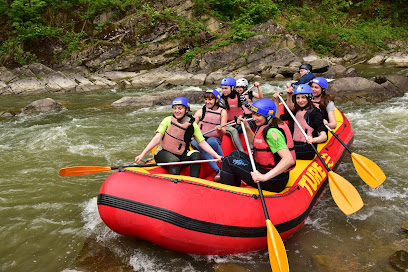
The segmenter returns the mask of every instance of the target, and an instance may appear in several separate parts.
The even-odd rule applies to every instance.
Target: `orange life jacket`
[[[198,125],[200,129],[206,138],[212,137],[216,137],[219,138],[223,135],[217,130],[215,130],[207,134],[205,134],[206,132],[211,130],[215,128],[217,126],[221,124],[221,111],[224,110],[220,107],[216,110],[207,109],[205,105],[202,110],[202,116]]]

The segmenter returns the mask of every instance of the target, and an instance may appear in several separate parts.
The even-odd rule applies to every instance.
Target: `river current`
[[[268,250],[241,255],[205,257],[179,253],[167,250],[142,240],[120,236],[106,227],[99,217],[96,200],[100,187],[110,172],[74,177],[59,177],[58,170],[65,167],[87,165],[110,166],[129,165],[150,140],[160,121],[172,112],[170,106],[136,109],[117,109],[110,107],[111,103],[124,96],[139,96],[149,92],[159,92],[163,90],[109,90],[100,92],[32,95],[22,96],[1,96],[0,110],[17,110],[35,100],[50,97],[64,105],[67,109],[56,113],[26,114],[21,113],[14,117],[0,120],[0,161],[1,165],[0,186],[0,271],[61,271],[65,270],[98,271],[270,271]],[[362,104],[351,101],[335,105],[347,115],[354,130],[353,151],[374,161],[386,173],[387,179],[380,187],[373,189],[364,183],[357,174],[350,156],[346,155],[337,172],[355,186],[361,195],[365,205],[361,210],[350,216],[344,215],[335,204],[327,189],[300,231],[285,242],[291,271],[393,271],[387,258],[398,250],[408,250],[408,235],[401,230],[402,223],[408,219],[408,210],[406,206],[408,195],[408,164],[406,156],[408,152],[408,93],[404,96],[373,104]],[[262,82],[261,87],[267,97],[283,89],[286,82]],[[184,87],[179,89],[204,90],[196,87],[191,88]],[[200,108],[198,104],[191,107],[194,111]]]

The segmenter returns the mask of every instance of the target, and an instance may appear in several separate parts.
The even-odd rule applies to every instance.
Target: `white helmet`
[[[248,87],[248,81],[244,78],[239,78],[241,79],[237,79],[236,83],[236,87],[243,87],[245,91]]]

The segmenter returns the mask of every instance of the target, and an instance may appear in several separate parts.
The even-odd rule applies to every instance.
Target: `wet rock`
[[[347,77],[343,78],[337,79],[329,83],[328,89],[337,99],[343,100],[353,100],[359,98],[369,102],[376,102],[385,100],[386,98],[393,97],[394,94],[387,89],[381,85],[373,81],[364,78],[358,77]]]
[[[386,65],[390,65],[398,67],[408,67],[408,55],[404,55],[396,54],[397,55],[392,55],[386,58],[385,62],[384,62]]]
[[[379,64],[383,63],[383,62],[385,58],[386,57],[382,54],[378,54],[380,55],[376,55],[367,61],[367,64],[374,65],[379,65]]]
[[[404,250],[399,250],[401,251],[396,251],[394,254],[389,257],[389,260],[393,268],[397,271],[404,272],[408,272],[408,252]]]
[[[404,222],[403,221],[402,228],[404,231],[408,231],[408,220]]]
[[[171,90],[169,91],[141,96],[139,97],[124,97],[112,103],[111,106],[116,107],[137,107],[135,108],[146,107],[156,106],[169,105],[170,107],[171,102],[175,97],[182,96],[186,97],[189,100],[190,104],[194,104],[203,103],[203,92],[195,91],[185,91]]]
[[[5,118],[12,117],[16,115],[16,113],[11,111],[0,111],[0,118]]]
[[[357,70],[356,72],[355,68],[349,68],[345,73],[345,77],[357,77],[358,75]]]
[[[35,112],[43,112],[58,111],[63,109],[63,106],[52,99],[50,98],[46,98],[44,99],[38,100],[31,103],[22,109],[24,113]]]

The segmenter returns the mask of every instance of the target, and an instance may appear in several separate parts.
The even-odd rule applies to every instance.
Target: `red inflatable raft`
[[[265,249],[267,245],[265,219],[257,188],[235,187],[212,182],[214,175],[207,164],[202,166],[202,178],[188,177],[189,169],[185,168],[180,176],[170,175],[161,167],[131,168],[121,169],[108,177],[101,188],[98,198],[98,207],[100,215],[105,224],[114,231],[123,235],[141,238],[175,251],[204,255],[221,255],[243,253]],[[300,229],[328,183],[326,170],[317,156],[313,161],[298,160],[295,169],[290,172],[290,180],[285,190],[279,193],[263,192],[271,221],[279,232],[283,240],[288,239]],[[335,170],[340,163],[345,148],[330,134],[328,141],[318,146],[318,150],[330,168]],[[337,128],[334,130],[345,143],[351,145],[353,138],[352,128],[345,116],[336,108]],[[232,151],[231,140],[225,136],[222,145],[226,155]]]

